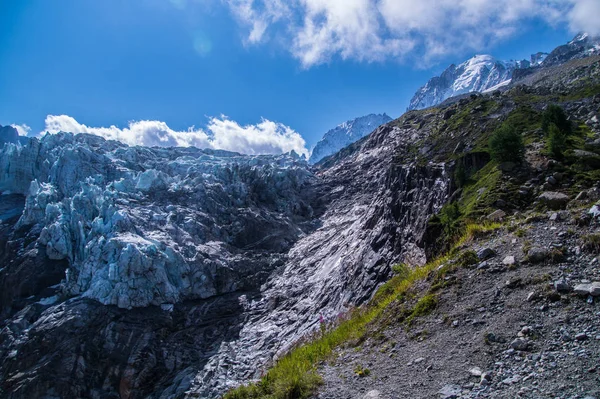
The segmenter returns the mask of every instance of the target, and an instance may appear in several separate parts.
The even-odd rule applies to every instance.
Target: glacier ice
[[[253,263],[236,261],[241,251],[252,251],[252,246],[278,245],[276,240],[271,241],[260,235],[275,230],[291,236],[303,233],[285,221],[304,207],[308,216],[311,208],[302,201],[302,187],[313,177],[306,162],[297,156],[244,156],[236,153],[192,148],[158,148],[134,147],[86,134],[59,133],[31,139],[24,145],[9,142],[0,151],[0,191],[26,195],[25,207],[16,227],[39,231],[37,242],[49,259],[69,261],[62,289],[67,295],[79,295],[124,308],[175,303],[184,299],[204,298],[238,289],[247,276],[264,266],[264,259]]]

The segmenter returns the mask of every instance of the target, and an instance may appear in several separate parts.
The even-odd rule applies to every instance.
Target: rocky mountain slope
[[[391,135],[412,136],[410,143],[395,154],[396,162],[403,165],[445,165],[450,196],[441,211],[431,217],[417,244],[428,256],[428,264],[415,267],[413,262],[394,266],[394,277],[378,289],[367,305],[337,317],[325,317],[319,332],[278,362],[258,384],[232,391],[228,398],[288,397],[355,398],[397,398],[399,394],[413,398],[512,397],[549,398],[593,397],[599,394],[597,359],[600,353],[597,318],[600,277],[597,269],[600,246],[600,161],[600,56],[574,60],[562,65],[541,69],[510,86],[506,91],[472,96],[438,107],[409,113],[387,125]],[[564,153],[558,158],[547,151],[549,139],[541,128],[549,104],[560,104],[574,129],[561,148]],[[525,148],[523,163],[499,162],[490,158],[489,138],[505,125],[517,130]],[[321,163],[323,172],[374,148],[381,140],[376,132]]]
[[[530,60],[514,61],[500,61],[489,55],[478,55],[457,66],[452,64],[439,76],[431,79],[415,93],[408,106],[408,110],[415,110],[422,109],[440,104],[446,99],[466,93],[492,91],[508,85],[515,75],[517,80],[522,76],[531,73],[537,69],[563,64],[573,59],[586,57],[600,52],[600,38],[583,33],[577,35],[572,41],[553,50],[550,54],[538,53],[531,56]]]
[[[378,127],[392,120],[389,116],[385,114],[371,114],[351,120],[339,125],[335,128],[328,131],[316,145],[311,154],[308,162],[312,164],[316,163],[325,157],[333,154],[352,143],[360,139],[373,131]]]
[[[599,230],[593,207],[598,180],[600,57],[588,57],[528,73],[503,92],[470,96],[442,107],[412,112],[382,126],[313,167],[297,156],[245,156],[230,152],[180,148],[131,147],[92,135],[63,133],[3,146],[0,152],[0,317],[0,396],[10,398],[217,398],[233,387],[259,378],[287,358],[286,353],[352,315],[356,308],[369,302],[402,262],[416,284],[401,296],[389,282],[383,292],[390,301],[369,324],[360,339],[335,348],[346,363],[317,363],[325,384],[319,395],[356,398],[363,384],[373,397],[394,397],[401,380],[417,382],[402,391],[426,398],[445,387],[455,395],[506,397],[537,380],[514,377],[530,370],[555,380],[554,398],[563,383],[570,394],[579,386],[591,394],[596,371],[576,372],[583,383],[572,388],[567,378],[520,367],[529,348],[549,348],[526,366],[548,369],[574,364],[569,352],[591,359],[598,356],[597,345],[586,339],[557,348],[553,324],[535,319],[527,307],[512,307],[522,293],[513,289],[543,291],[535,269],[520,268],[501,262],[510,254],[523,265],[517,246],[533,246],[564,248],[563,258],[551,251],[540,257],[552,283],[564,276],[569,287],[597,280],[597,271],[588,268],[594,248],[584,239]],[[464,242],[443,264],[462,265],[456,256],[487,248],[482,269],[440,268],[438,281],[430,261],[448,247],[447,203],[456,203],[461,217],[481,223],[494,211],[499,225],[479,241]],[[528,326],[549,343],[536,342],[524,331],[527,345],[505,348],[492,342],[491,355],[474,356],[446,343],[466,341],[488,324],[474,323],[474,314],[485,314],[486,321],[503,315],[491,332],[507,339]],[[559,103],[574,123],[575,133],[565,144],[565,159],[548,158],[540,116],[549,103]],[[492,132],[505,121],[518,126],[527,145],[526,164],[498,164],[490,159],[487,143]],[[598,303],[580,304],[575,296],[558,291],[560,297],[540,296],[539,306],[547,305],[558,319],[569,312],[579,318],[565,333],[595,337],[598,328],[589,323]],[[462,384],[464,367],[428,361],[441,346],[460,351],[451,354],[493,374],[491,388],[484,382]],[[382,356],[367,362],[372,350],[385,352],[390,337],[408,346],[390,359],[413,364],[396,368],[407,375],[391,376]],[[409,367],[426,364],[435,373],[432,387],[423,387],[425,371],[414,377]],[[315,392],[303,389],[300,367],[287,397],[305,397]],[[435,347],[417,347],[401,336],[407,318],[424,329],[410,328],[409,338]],[[462,308],[459,301],[483,302],[484,311]],[[379,386],[364,370],[373,367],[373,376],[388,375]],[[570,212],[545,214],[549,207],[567,208]],[[426,320],[443,319],[447,312],[451,326]],[[348,363],[353,365],[351,378],[337,378],[348,371]],[[502,281],[509,281],[497,296],[494,288]],[[560,308],[563,298],[574,306]],[[469,177],[458,179],[460,167]],[[410,349],[424,354],[413,359]],[[558,241],[552,232],[565,232]],[[447,331],[466,334],[458,338]],[[437,341],[426,341],[430,332]]]

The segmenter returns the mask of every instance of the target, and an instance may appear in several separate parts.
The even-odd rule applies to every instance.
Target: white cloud
[[[567,24],[573,32],[583,30],[600,34],[600,0],[360,0],[248,0],[220,0],[226,3],[237,18],[247,29],[247,42],[253,44],[264,42],[274,37],[279,39],[283,36],[290,51],[306,68],[329,61],[334,56],[368,62],[394,58],[408,58],[428,61],[444,55],[482,50],[515,34],[531,20],[540,20],[550,25]]]
[[[20,137],[21,136],[26,136],[30,133],[31,129],[32,128],[25,124],[18,125],[14,124],[11,124],[12,127],[16,129]]]
[[[170,128],[165,122],[157,121],[138,121],[130,122],[126,128],[120,128],[113,125],[109,127],[91,127],[80,123],[72,117],[65,115],[47,115],[45,122],[45,129],[42,133],[48,132],[53,134],[61,131],[76,133],[88,133],[98,135],[108,139],[121,141],[129,145],[158,146],[194,146],[200,148],[207,148],[220,149],[255,155],[260,154],[279,154],[289,152],[293,150],[300,154],[308,154],[305,141],[297,132],[285,125],[264,119],[256,125],[241,125],[223,116],[210,118],[206,130],[191,127],[186,131],[176,131]]]
[[[600,0],[576,0],[574,6],[569,14],[570,25],[572,30],[577,31],[584,31],[594,35],[600,35]]]

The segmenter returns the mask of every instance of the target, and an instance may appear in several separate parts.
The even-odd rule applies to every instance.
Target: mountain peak
[[[476,91],[482,91],[497,86],[510,79],[517,64],[514,62],[503,62],[490,55],[484,54],[476,55],[457,66],[454,64],[450,65],[439,77],[435,77],[429,80],[427,84],[419,89],[411,101],[408,110],[421,109],[436,105],[442,102],[447,98],[466,93]]]
[[[381,114],[370,114],[347,121],[328,131],[316,145],[308,161],[312,164],[316,163],[325,157],[333,154],[345,147],[360,139],[373,131],[379,126],[393,120],[385,113]]]
[[[474,56],[457,66],[453,63],[439,76],[432,78],[414,94],[407,109],[412,110],[427,108],[441,103],[448,98],[471,92],[487,92],[507,85],[511,82],[514,70],[520,70],[534,67],[558,65],[575,58],[582,58],[594,54],[600,53],[600,37],[591,37],[588,33],[582,32],[575,36],[569,43],[557,47],[549,54],[542,52],[532,54],[529,60],[513,61],[501,61],[490,55],[482,54]]]

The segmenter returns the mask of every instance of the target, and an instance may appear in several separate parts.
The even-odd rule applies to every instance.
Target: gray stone
[[[438,392],[440,396],[440,399],[457,399],[461,394],[462,390],[460,386],[451,384],[447,384]]]
[[[518,338],[511,342],[510,347],[513,349],[520,351],[525,351],[530,347],[529,343],[526,339],[520,338]]]
[[[536,298],[537,300],[537,296],[536,292],[530,292],[527,296],[526,300],[529,302],[534,301]]]
[[[561,209],[565,207],[569,200],[568,196],[562,193],[550,191],[546,191],[539,196],[538,199],[551,209]]]
[[[588,194],[587,191],[582,191],[576,196],[575,200],[580,201],[586,200],[588,198]]]
[[[533,263],[539,263],[545,261],[549,256],[549,252],[548,250],[544,248],[535,247],[530,249],[529,249],[527,253],[527,260],[528,260]]]
[[[493,221],[499,221],[503,220],[506,216],[506,212],[505,212],[502,210],[496,210],[487,216],[487,219]]]
[[[483,374],[482,370],[478,367],[474,367],[469,370],[470,375],[476,377],[481,377]]]
[[[504,265],[511,266],[515,264],[516,262],[515,257],[513,256],[506,256],[503,260],[502,262]]]
[[[582,332],[583,333],[580,333],[576,334],[575,339],[579,341],[583,341],[588,339],[588,338],[587,334]]]
[[[553,284],[556,291],[560,293],[567,293],[571,291],[572,289],[568,282],[563,278],[563,279],[556,280]]]
[[[590,295],[596,297],[600,296],[600,282],[591,282],[593,283],[589,283],[579,284],[574,287],[574,292],[579,295],[584,296]]]
[[[490,248],[486,248],[488,247],[484,248],[483,248],[478,251],[477,250],[477,255],[480,260],[485,260],[495,256],[495,251]]]
[[[478,270],[484,270],[489,268],[489,265],[487,261],[484,261],[480,263],[479,264],[477,267]]]
[[[379,399],[380,397],[380,391],[376,390],[372,390],[368,392],[363,396],[362,395],[362,399]]]
[[[595,218],[596,218],[600,217],[600,206],[599,204],[595,204],[589,209],[588,214]]]

